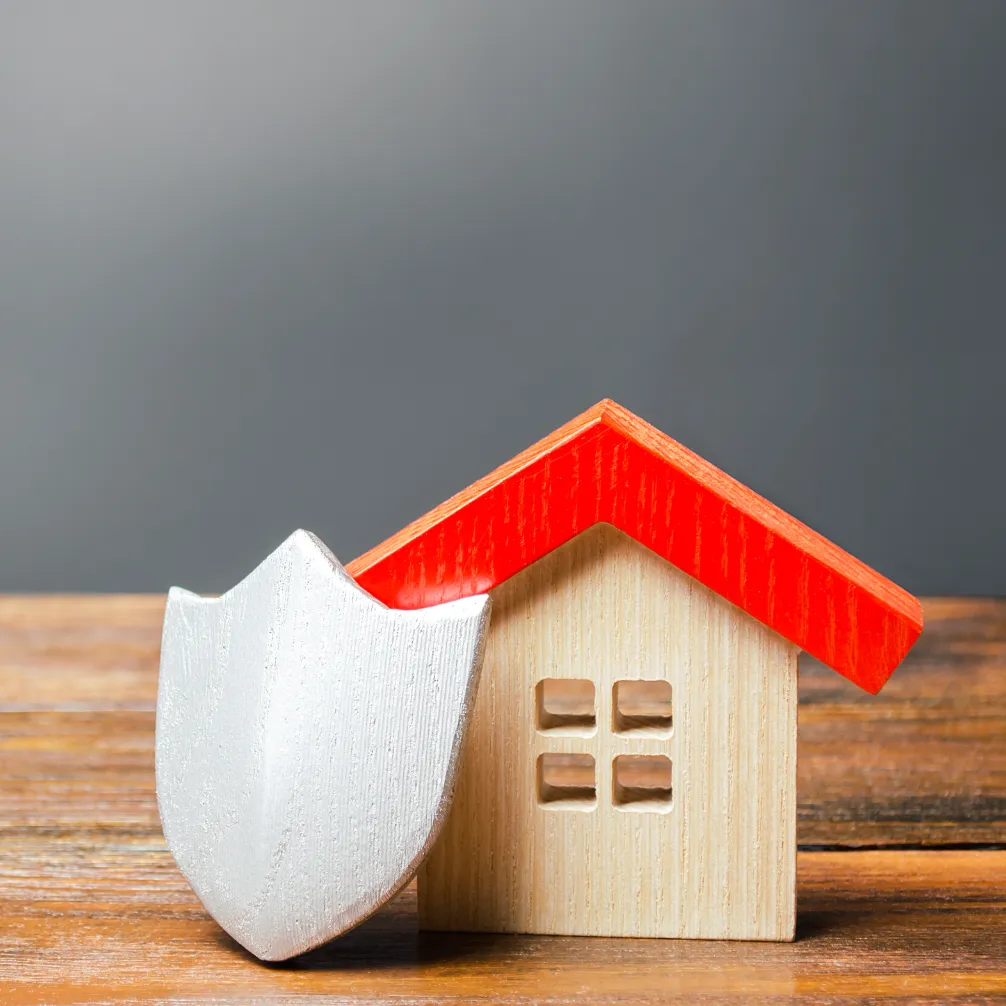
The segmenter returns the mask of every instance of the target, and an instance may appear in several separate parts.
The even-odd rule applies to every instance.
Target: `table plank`
[[[908,658],[879,696],[871,696],[805,655],[801,658],[798,767],[798,840],[803,848],[871,847],[948,844],[982,846],[1006,844],[1006,600],[930,599],[924,602],[927,629]],[[13,781],[0,792],[0,827],[24,826],[33,812],[35,825],[83,827],[96,794],[117,795],[115,810],[104,811],[101,825],[159,832],[153,788],[152,733],[163,596],[0,598],[0,773],[9,778],[27,751],[35,751],[36,769],[29,788]],[[104,738],[101,758],[88,759],[97,738]]]
[[[806,655],[801,656],[798,758],[798,840],[803,847],[926,845],[994,845],[1006,843],[1006,601],[987,599],[929,599],[924,602],[926,627],[915,648],[878,696],[870,696]]]
[[[799,821],[798,940],[789,945],[418,933],[412,886],[357,931],[288,965],[267,967],[251,959],[208,918],[175,867],[160,835],[153,784],[153,733],[162,598],[158,597],[0,598],[0,1002],[33,1003],[191,1000],[212,992],[212,1001],[287,1003],[309,994],[334,1002],[370,998],[398,1002],[559,1002],[582,998],[611,1002],[846,1002],[851,1001],[1006,1002],[1006,601],[927,600],[927,629],[910,658],[874,699],[811,660],[800,665]]]
[[[204,914],[158,840],[136,838],[110,849],[103,841],[27,840],[4,847],[0,907],[0,993],[5,1003],[148,1001],[196,997],[212,989],[214,1003],[240,1003],[259,996],[278,1004],[307,993],[351,1001],[363,996],[394,1002],[455,1001],[510,1002],[586,998],[608,1002],[689,1002],[699,993],[728,1002],[828,1001],[864,997],[916,998],[949,1003],[1006,996],[1003,949],[1006,944],[1006,851],[866,851],[799,854],[799,938],[792,944],[593,939],[475,934],[426,934],[417,931],[414,884],[358,930],[285,966],[263,966],[243,951]]]
[[[157,673],[165,597],[155,595],[0,596],[0,711],[117,709],[128,708],[153,710],[156,699]]]

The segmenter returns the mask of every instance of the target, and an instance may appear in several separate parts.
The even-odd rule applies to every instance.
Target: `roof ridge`
[[[817,532],[614,401],[606,397],[346,566],[363,587],[393,607],[419,607],[489,590],[596,522],[611,523],[771,628],[871,692],[879,689],[922,630],[922,610],[916,598]]]

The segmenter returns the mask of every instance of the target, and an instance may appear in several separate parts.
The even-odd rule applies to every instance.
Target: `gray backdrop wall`
[[[612,396],[915,592],[1006,593],[1006,275],[1006,2],[841,2],[401,2],[0,2],[0,590],[224,590],[298,525],[315,530],[347,561],[603,396]]]

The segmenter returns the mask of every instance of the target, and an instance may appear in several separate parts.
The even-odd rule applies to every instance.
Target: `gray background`
[[[346,561],[605,395],[613,397],[916,592],[1006,593],[1003,437],[1006,419],[1006,2],[984,2],[530,2],[65,2],[0,3],[0,590],[224,590],[298,525],[313,529]]]

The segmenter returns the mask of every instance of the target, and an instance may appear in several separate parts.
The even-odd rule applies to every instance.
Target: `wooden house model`
[[[488,591],[494,600],[482,676],[462,754],[454,801],[442,833],[418,875],[420,924],[427,929],[599,935],[790,940],[795,924],[797,659],[802,648],[871,693],[878,691],[922,631],[921,608],[914,597],[625,409],[605,400],[346,567],[362,587],[393,608],[416,608]]]

